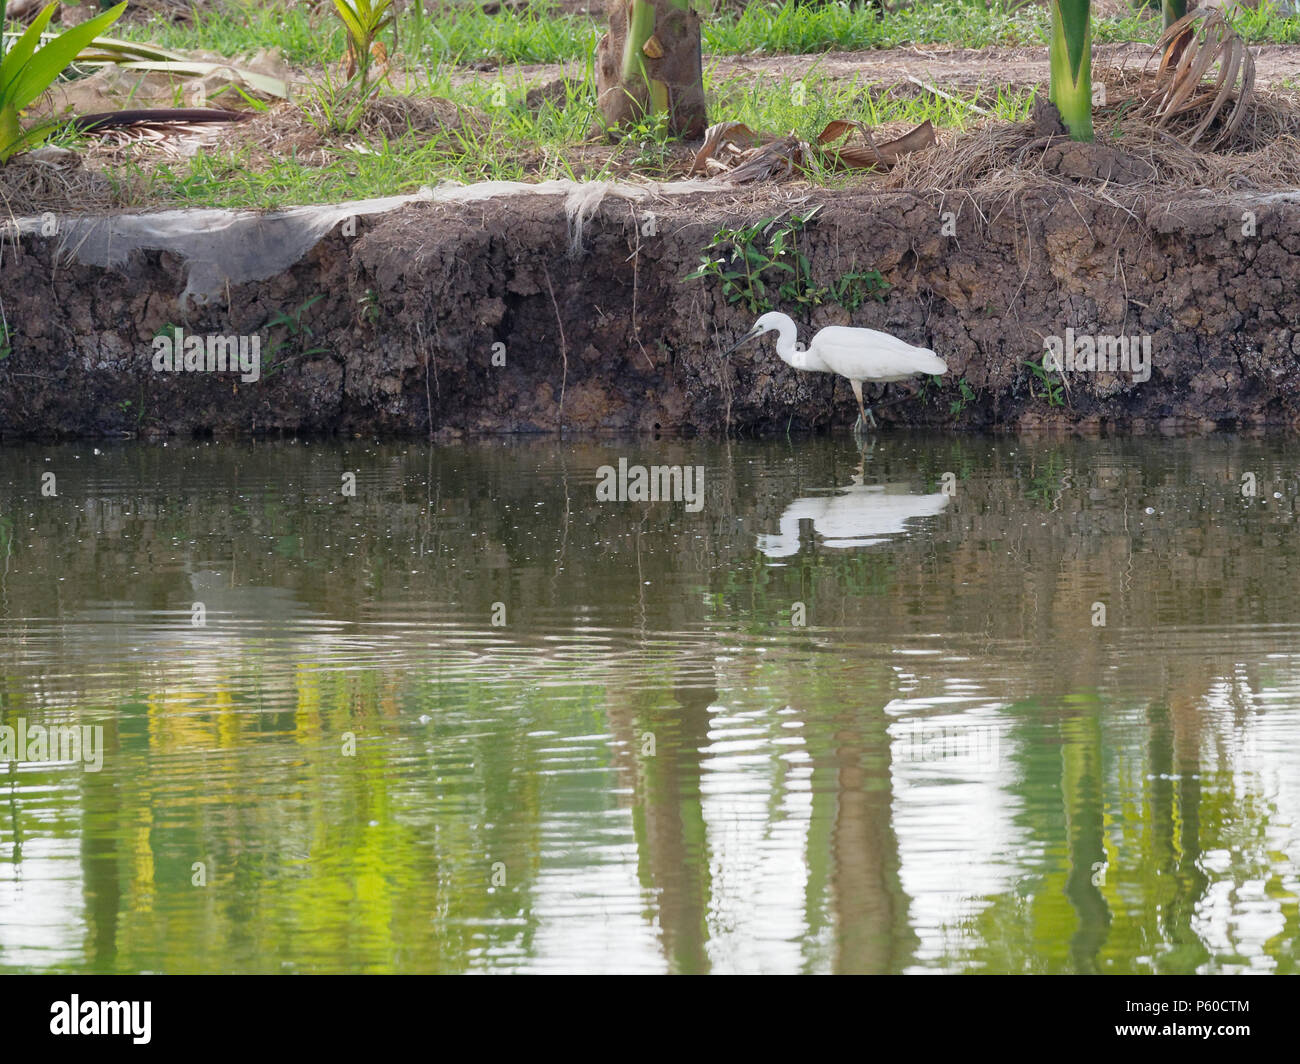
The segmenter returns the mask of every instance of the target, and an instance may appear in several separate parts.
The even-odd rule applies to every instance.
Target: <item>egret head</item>
[[[778,312],[768,312],[758,318],[754,326],[741,338],[723,353],[729,355],[743,345],[769,331],[778,331],[783,321],[789,321],[788,317]]]

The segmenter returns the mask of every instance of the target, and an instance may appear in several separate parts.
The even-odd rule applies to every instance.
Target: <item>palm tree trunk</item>
[[[666,114],[669,133],[690,139],[701,137],[708,123],[702,79],[700,19],[689,7],[689,0],[609,0],[609,31],[599,42],[596,57],[598,104],[606,129],[615,129],[658,114]]]

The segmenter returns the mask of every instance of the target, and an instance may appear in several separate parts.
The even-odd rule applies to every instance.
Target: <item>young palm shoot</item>
[[[359,88],[359,95],[364,100],[368,95],[368,82],[373,53],[379,34],[394,21],[390,10],[392,0],[332,0],[347,32],[350,57],[355,60],[356,68],[355,80]]]
[[[598,106],[606,129],[634,127],[663,114],[668,133],[690,139],[702,136],[707,126],[706,104],[702,76],[700,19],[686,0],[611,0],[609,7],[609,31],[598,44],[595,63]]]
[[[1079,141],[1093,141],[1091,109],[1091,28],[1089,0],[1051,0],[1052,22],[1049,52],[1050,80],[1049,98],[1056,106],[1072,138]]]
[[[0,165],[7,163],[13,156],[42,143],[59,124],[53,121],[24,131],[19,120],[21,112],[49,89],[80,51],[121,15],[128,4],[124,2],[54,37],[38,48],[42,35],[59,5],[57,0],[43,9],[0,61]],[[7,13],[7,0],[0,0],[0,27]]]

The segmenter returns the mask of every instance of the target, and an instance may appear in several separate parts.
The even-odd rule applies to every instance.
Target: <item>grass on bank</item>
[[[918,0],[913,6],[880,16],[868,5],[852,8],[842,0],[819,3],[786,1],[747,4],[739,14],[727,7],[705,18],[703,29],[705,54],[807,54],[830,50],[849,51],[926,44],[978,48],[996,45],[1037,45],[1045,43],[1050,16],[1046,5],[1028,3],[1018,7],[989,0]],[[397,51],[409,65],[467,64],[485,62],[555,63],[590,56],[604,28],[601,19],[564,13],[542,0],[520,10],[485,14],[475,0],[425,0],[424,7],[405,5],[397,19]],[[339,61],[344,49],[344,33],[328,4],[316,9],[304,4],[272,4],[251,0],[231,0],[217,8],[195,7],[188,23],[145,22],[120,26],[116,35],[178,49],[201,49],[231,56],[246,55],[268,47],[279,48],[290,63],[304,67]],[[1255,11],[1243,10],[1233,20],[1243,38],[1252,43],[1300,43],[1300,16],[1283,15],[1271,1]],[[1123,17],[1093,16],[1093,42],[1155,42],[1162,28],[1158,15],[1137,12]]]
[[[589,133],[597,121],[591,52],[600,27],[590,18],[560,14],[542,5],[486,16],[476,4],[427,4],[429,15],[419,20],[412,4],[401,8],[395,50],[411,100],[448,99],[465,120],[412,132],[394,121],[340,135],[328,129],[347,105],[322,87],[300,112],[281,108],[261,141],[244,142],[242,126],[231,138],[188,159],[164,159],[151,147],[104,150],[94,139],[65,136],[63,142],[89,152],[123,206],[270,207],[405,193],[441,181],[605,179],[633,173],[650,177],[679,177],[690,151],[649,124],[613,148]],[[940,0],[889,14],[882,20],[868,6],[853,10],[846,3],[798,4],[748,4],[739,15],[725,11],[704,24],[712,57],[731,51],[867,47],[950,36],[955,44],[1040,41],[1047,8],[1030,4],[1012,11],[973,0]],[[713,68],[705,71],[712,120],[738,120],[754,129],[812,138],[832,119],[851,119],[895,133],[928,119],[941,129],[960,132],[981,121],[1018,122],[1027,116],[1034,94],[1006,90],[993,97],[948,99],[903,86],[871,87],[869,60],[861,78],[848,82],[804,74],[798,93],[794,78],[723,78]],[[139,23],[121,30],[172,47],[238,56],[276,45],[317,83],[329,82],[344,50],[344,32],[328,5],[279,7],[245,0],[232,0],[224,6],[195,8],[189,24]],[[556,95],[525,103],[530,85],[510,73],[465,79],[460,64],[486,55],[537,59],[582,58],[583,70]],[[1243,34],[1300,32],[1300,19],[1282,19],[1268,7],[1239,15]],[[1160,19],[1137,16],[1100,21],[1120,39],[1155,39]]]
[[[411,98],[443,97],[462,107],[465,120],[435,135],[361,130],[340,137],[322,136],[309,158],[296,151],[266,153],[255,158],[256,147],[238,142],[243,130],[236,131],[228,146],[208,149],[188,160],[161,161],[151,153],[134,160],[128,147],[122,160],[106,170],[125,203],[237,207],[265,207],[407,193],[441,181],[540,180],[551,178],[609,179],[632,172],[649,177],[679,176],[690,150],[649,125],[613,146],[589,135],[596,114],[593,77],[567,83],[563,97],[525,105],[527,84],[508,86],[504,107],[490,83],[476,82],[454,86],[447,67],[430,76]],[[910,127],[928,119],[941,128],[961,130],[984,118],[970,101],[946,99],[925,93],[897,94],[855,81],[805,79],[801,89],[796,79],[717,79],[705,72],[714,114],[743,122],[755,129],[796,133],[811,140],[834,118],[849,118],[877,127]],[[996,119],[1013,122],[1026,118],[1034,94],[1006,92],[979,104]],[[319,126],[327,127],[329,117],[318,104],[308,106]]]

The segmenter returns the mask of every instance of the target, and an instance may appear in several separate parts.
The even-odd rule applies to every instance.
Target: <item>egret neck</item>
[[[777,332],[776,349],[778,356],[786,363],[797,370],[825,372],[829,370],[822,360],[810,349],[800,349],[797,343],[797,329],[795,324],[788,316],[781,314],[772,314],[767,316],[775,319],[773,326]]]

